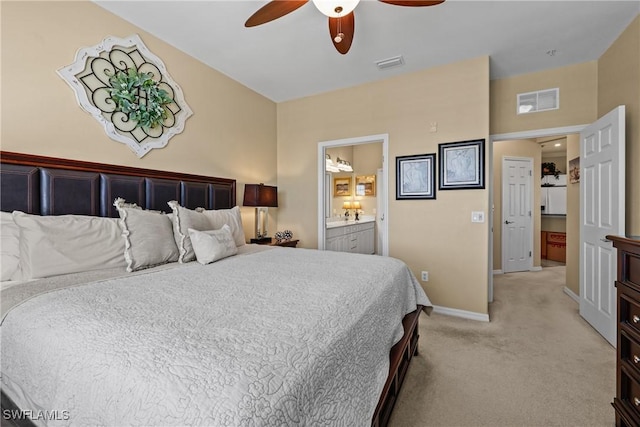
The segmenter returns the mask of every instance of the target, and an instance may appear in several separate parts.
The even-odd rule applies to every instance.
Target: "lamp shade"
[[[261,183],[262,184],[245,184],[243,206],[262,207],[278,207],[277,192],[277,187],[265,185]]]
[[[346,200],[343,204],[343,209],[352,209],[352,207],[351,202],[347,201]]]
[[[359,201],[354,201],[352,205],[353,209],[357,209],[357,210],[361,209],[361,205]]]

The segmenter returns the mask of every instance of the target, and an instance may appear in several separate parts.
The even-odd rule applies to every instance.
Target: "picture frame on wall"
[[[580,181],[580,157],[577,157],[569,161],[569,173],[570,183],[572,184],[581,182]]]
[[[439,190],[472,189],[485,189],[485,140],[483,139],[465,141],[439,144]]]
[[[351,187],[352,177],[335,177],[334,180],[334,197],[345,196],[351,196]]]
[[[356,192],[356,196],[376,196],[376,175],[367,175],[365,176],[356,176],[355,188]]]
[[[400,156],[396,157],[396,200],[427,199],[436,199],[435,178],[436,178],[435,169],[436,153],[428,153],[430,154]]]

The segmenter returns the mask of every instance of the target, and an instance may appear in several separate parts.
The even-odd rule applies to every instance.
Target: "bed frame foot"
[[[417,310],[406,315],[403,320],[404,334],[400,341],[393,346],[390,353],[390,371],[372,420],[372,427],[386,427],[388,423],[404,380],[409,365],[413,357],[418,354],[418,342],[419,338],[418,329],[418,320],[423,307],[419,305]]]

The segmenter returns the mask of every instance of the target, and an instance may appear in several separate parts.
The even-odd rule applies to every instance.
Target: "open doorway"
[[[579,156],[579,133],[586,125],[575,126],[492,135],[490,139],[489,150],[489,159],[492,177],[489,195],[493,208],[490,213],[491,226],[489,243],[490,247],[490,270],[488,302],[493,302],[493,274],[502,274],[502,216],[501,205],[496,206],[496,200],[501,198],[502,185],[501,168],[501,157],[511,155],[530,157],[534,159],[532,192],[533,196],[532,212],[533,224],[533,232],[531,244],[532,260],[532,270],[538,270],[542,269],[542,190],[542,157],[541,142],[556,138],[570,138],[569,147],[566,156],[569,160]],[[567,207],[571,206],[567,224],[571,224],[567,232],[565,245],[569,248],[565,260],[568,266],[567,271],[567,284],[564,291],[577,302],[579,290],[579,187],[576,183],[567,194]],[[515,144],[521,144],[517,147],[522,150],[525,144],[529,144],[528,150],[511,152],[500,150],[502,142],[511,142]]]
[[[389,254],[388,235],[388,134],[380,134],[367,136],[319,142],[318,147],[318,249],[326,249],[347,251],[362,253],[374,253],[385,256]],[[347,244],[342,232],[335,236],[335,227],[349,226],[346,231],[357,233],[357,246]],[[340,161],[348,163],[351,170],[328,171],[327,163],[336,164],[341,155]],[[355,213],[358,213],[359,220],[355,221]],[[361,246],[372,249],[362,250]],[[368,230],[373,227],[373,234]]]

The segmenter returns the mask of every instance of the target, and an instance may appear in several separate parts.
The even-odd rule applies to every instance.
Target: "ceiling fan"
[[[360,0],[312,0],[318,10],[329,18],[329,32],[333,43],[338,52],[345,55],[350,49],[353,39],[355,27],[354,15],[353,11],[358,4]],[[255,12],[245,23],[245,27],[252,27],[272,21],[288,14],[306,4],[310,0],[272,0]],[[438,5],[446,0],[434,0],[430,1],[422,0],[377,0],[383,3],[400,6],[419,7]]]

